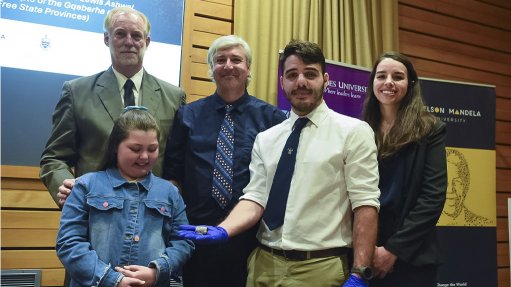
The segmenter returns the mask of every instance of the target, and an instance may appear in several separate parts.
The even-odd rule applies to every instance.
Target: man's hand
[[[75,179],[66,179],[62,182],[64,183],[60,186],[59,185],[58,192],[57,196],[58,198],[58,204],[60,208],[62,208],[67,198],[70,194],[75,182]]]
[[[227,232],[224,228],[217,226],[210,226],[202,225],[198,226],[190,225],[180,225],[178,228],[178,235],[183,238],[191,240],[198,244],[212,244],[224,242],[228,241],[229,237]]]
[[[137,265],[130,265],[122,267],[115,267],[116,271],[121,273],[125,276],[121,282],[126,278],[133,279],[137,279],[128,281],[132,284],[127,286],[138,286],[149,287],[153,286],[156,281],[156,273],[157,273],[156,269],[148,267]]]
[[[343,287],[367,287],[369,286],[367,282],[361,278],[351,273],[348,279],[343,285]]]

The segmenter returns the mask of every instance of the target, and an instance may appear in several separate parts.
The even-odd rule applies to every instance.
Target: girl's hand
[[[139,279],[127,277],[123,277],[116,287],[129,287],[144,286],[145,282]]]
[[[138,284],[135,282],[139,282],[138,285],[124,285],[127,286],[139,286],[148,287],[153,286],[156,281],[156,276],[157,272],[156,269],[138,265],[130,265],[126,266],[120,267],[115,267],[115,271],[122,273],[125,277],[121,282],[126,278],[137,280],[130,284]]]

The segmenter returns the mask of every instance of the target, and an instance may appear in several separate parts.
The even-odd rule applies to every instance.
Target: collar
[[[123,177],[122,176],[117,168],[108,168],[106,171],[108,177],[111,182],[114,189],[118,188],[126,184],[132,183],[134,181],[128,181]],[[143,187],[144,191],[148,191],[150,188],[154,176],[151,171],[146,177],[139,181],[136,181],[139,187]]]
[[[325,119],[329,110],[329,109],[325,101],[323,100],[321,104],[308,114],[304,116],[308,118],[309,118],[310,122],[315,126],[319,126],[321,122]],[[289,118],[291,123],[293,123],[292,127],[293,126],[294,126],[295,121],[300,117],[291,109]]]
[[[142,79],[144,74],[144,70],[143,68],[137,72],[134,76],[130,78],[133,82],[135,86],[136,91],[140,93]],[[120,93],[125,83],[128,78],[119,72],[115,70],[112,65],[112,69],[116,77],[118,85],[118,89]]]
[[[234,102],[229,104],[233,105],[233,107],[232,112],[236,111],[239,113],[243,113],[246,107],[248,102],[249,102],[250,96],[246,90],[245,90],[244,94],[237,100]],[[216,91],[212,96],[213,100],[213,108],[218,111],[224,111],[225,107],[227,104],[220,96]]]

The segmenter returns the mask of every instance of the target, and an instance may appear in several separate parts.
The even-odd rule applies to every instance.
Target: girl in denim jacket
[[[86,174],[77,179],[63,209],[56,245],[57,255],[72,278],[69,286],[169,286],[171,278],[178,278],[182,266],[190,257],[194,247],[191,241],[180,239],[177,235],[177,225],[188,224],[184,203],[176,187],[169,182],[152,174],[151,170],[158,157],[159,149],[158,141],[160,134],[157,122],[145,107],[127,107],[114,126],[109,140],[105,161],[105,170]]]

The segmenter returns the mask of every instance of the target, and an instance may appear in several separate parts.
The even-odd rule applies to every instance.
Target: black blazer
[[[436,234],[436,225],[443,209],[445,201],[447,185],[447,171],[445,146],[446,136],[446,124],[438,120],[433,130],[427,137],[407,148],[405,152],[405,175],[403,193],[405,199],[396,229],[393,234],[383,245],[386,249],[396,255],[400,260],[416,266],[439,263],[439,247]]]

